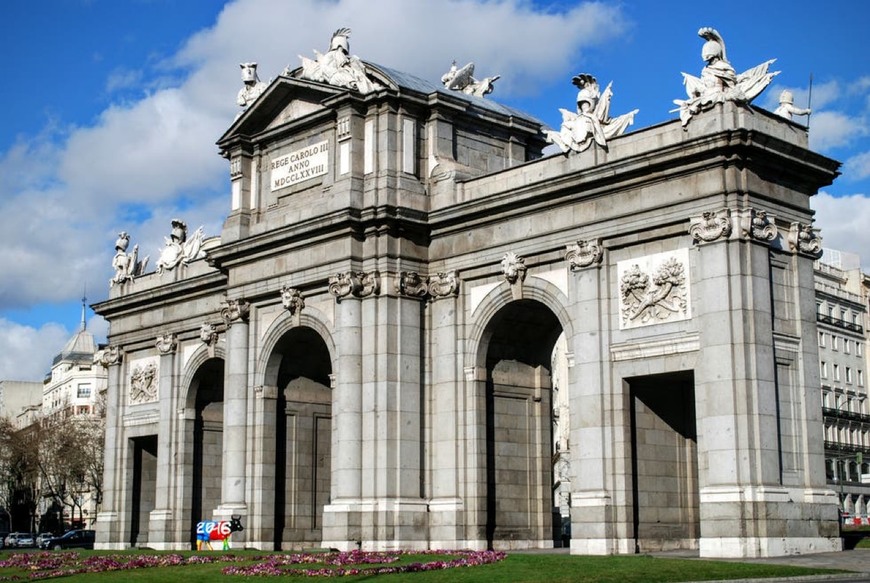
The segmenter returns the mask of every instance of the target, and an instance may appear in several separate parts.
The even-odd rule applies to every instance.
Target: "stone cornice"
[[[790,185],[806,184],[804,194],[813,194],[820,188],[831,183],[837,175],[838,162],[774,137],[764,135],[757,129],[728,129],[640,151],[627,147],[631,154],[619,157],[615,156],[620,142],[639,138],[638,134],[662,130],[664,126],[673,125],[672,132],[680,131],[678,121],[613,138],[610,154],[599,154],[603,159],[591,167],[557,158],[564,167],[550,171],[545,165],[554,163],[553,156],[516,167],[470,179],[463,183],[465,201],[429,211],[429,221],[433,238],[534,212],[576,205],[579,199],[589,200],[668,181],[671,176],[683,176],[713,169],[725,171],[735,166],[737,160],[742,160],[745,167],[763,174],[777,173],[781,185],[787,176]],[[710,191],[690,194],[699,199],[723,193]],[[523,184],[518,188],[505,188],[506,184]],[[787,201],[777,200],[778,205],[788,205]]]
[[[213,272],[187,278],[174,282],[164,283],[153,288],[125,294],[120,297],[99,302],[91,305],[94,312],[108,319],[122,316],[127,313],[140,311],[148,306],[190,300],[215,294],[226,289],[227,279],[225,275],[219,272]]]
[[[361,236],[369,230],[386,228],[405,238],[411,238],[424,246],[428,241],[428,230],[425,213],[411,209],[388,205],[384,205],[373,209],[345,209],[292,224],[288,224],[241,240],[229,242],[209,252],[209,260],[219,269],[228,269],[237,263],[266,257],[279,253],[287,253],[309,247],[314,243],[337,239],[344,239],[350,236]]]

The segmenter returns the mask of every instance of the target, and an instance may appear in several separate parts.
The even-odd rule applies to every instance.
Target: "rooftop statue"
[[[603,148],[607,148],[607,140],[622,134],[633,121],[634,116],[639,110],[635,110],[614,118],[609,117],[609,111],[612,94],[612,81],[601,94],[598,83],[594,76],[587,74],[579,74],[572,79],[572,83],[579,88],[577,96],[577,114],[561,108],[563,120],[560,131],[546,131],[546,137],[549,142],[557,144],[564,153],[585,151],[594,142]]]
[[[788,90],[783,90],[780,95],[779,100],[780,104],[774,112],[775,114],[790,120],[796,115],[802,116],[811,114],[811,109],[807,108],[799,108],[794,105],[794,100],[793,93]]]
[[[768,68],[776,59],[767,61],[738,75],[727,59],[724,40],[714,28],[705,27],[698,30],[698,35],[706,40],[702,50],[702,58],[706,64],[702,71],[700,78],[682,72],[688,99],[673,101],[679,107],[673,111],[678,111],[684,128],[694,115],[711,108],[717,104],[729,101],[748,104],[764,90],[778,71],[769,73]]]
[[[500,75],[485,78],[479,81],[473,77],[474,69],[475,66],[473,62],[469,63],[460,69],[457,69],[456,62],[454,61],[449,71],[442,76],[441,80],[445,87],[451,90],[460,91],[466,94],[482,97],[490,93],[494,90],[494,82],[500,78]]]
[[[326,54],[322,54],[315,50],[316,60],[300,56],[302,67],[299,77],[336,86],[349,88],[366,94],[380,88],[379,84],[368,77],[364,63],[357,57],[349,54],[349,37],[351,32],[350,28],[341,28],[334,33],[330,42],[330,48]],[[284,70],[284,75],[289,75],[290,71],[289,67]]]
[[[171,224],[172,228],[170,236],[165,238],[165,245],[156,264],[156,272],[162,275],[165,270],[171,270],[181,264],[185,265],[206,255],[202,252],[203,228],[199,227],[189,241],[187,237],[187,224],[178,219],[172,219]]]
[[[241,77],[244,84],[243,88],[239,92],[237,98],[237,104],[244,109],[238,115],[240,116],[264,91],[268,85],[260,80],[257,73],[257,62],[240,63],[241,73]]]
[[[126,253],[129,243],[129,235],[125,232],[120,232],[115,244],[116,253],[112,261],[112,266],[115,270],[115,274],[110,281],[110,288],[116,284],[120,285],[133,280],[144,273],[149,259],[147,255],[141,262],[138,258],[138,244],[134,245],[132,253]]]

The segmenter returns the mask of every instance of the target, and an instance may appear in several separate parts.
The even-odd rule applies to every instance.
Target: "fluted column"
[[[160,355],[158,389],[160,416],[157,445],[156,506],[150,513],[149,536],[149,546],[159,550],[166,550],[177,548],[177,544],[183,541],[171,541],[172,523],[175,512],[172,505],[175,500],[172,484],[176,466],[174,462],[173,450],[175,446],[172,438],[176,425],[177,391],[173,390],[175,355],[177,351],[177,341],[174,334],[166,334],[157,338],[155,345]]]
[[[227,327],[226,334],[226,350],[227,360],[225,365],[223,419],[223,474],[221,494],[221,507],[215,512],[223,518],[236,514],[246,514],[247,505],[245,500],[246,482],[247,408],[247,398],[249,326],[248,321],[250,306],[244,299],[227,301],[220,313]]]

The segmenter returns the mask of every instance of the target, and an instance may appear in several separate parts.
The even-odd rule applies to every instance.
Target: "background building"
[[[59,532],[66,528],[92,526],[100,503],[103,468],[104,407],[107,373],[105,368],[93,362],[98,350],[93,334],[86,329],[84,299],[81,326],[53,360],[51,370],[42,383],[1,383],[0,388],[7,394],[12,389],[26,394],[4,402],[15,403],[11,425],[2,427],[4,447],[0,454],[0,470],[4,480],[0,485],[0,505],[8,508],[7,517],[11,526],[18,530]]]
[[[826,473],[829,484],[837,491],[846,523],[867,522],[867,505],[870,495],[870,405],[868,401],[867,380],[868,297],[867,276],[861,272],[859,256],[835,250],[825,250],[823,257],[815,264],[816,311],[818,326],[819,361],[824,425]]]

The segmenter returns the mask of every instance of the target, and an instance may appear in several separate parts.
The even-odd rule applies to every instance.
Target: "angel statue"
[[[705,27],[698,30],[698,35],[706,40],[702,48],[702,58],[706,64],[702,71],[700,78],[682,72],[688,99],[673,101],[679,107],[673,111],[679,111],[681,121],[685,128],[692,117],[702,111],[708,110],[718,103],[729,101],[748,104],[765,89],[772,79],[780,71],[768,72],[769,67],[776,59],[770,60],[740,74],[736,74],[735,70],[727,59],[724,40],[714,28]]]
[[[494,90],[494,82],[499,79],[500,75],[485,78],[481,80],[476,80],[473,76],[475,66],[473,62],[469,63],[460,69],[458,69],[454,60],[449,71],[442,76],[441,80],[445,87],[451,90],[460,91],[466,94],[482,97],[490,93]]]
[[[171,270],[181,264],[186,265],[192,261],[203,257],[202,246],[204,232],[202,227],[197,228],[190,240],[187,239],[187,224],[178,219],[172,219],[171,224],[172,228],[170,237],[165,237],[165,245],[157,262],[156,269],[157,273],[162,275],[165,270]]]
[[[342,28],[334,32],[330,42],[330,47],[327,53],[322,54],[315,50],[315,60],[300,56],[302,67],[299,77],[336,86],[352,89],[364,94],[369,93],[382,87],[368,77],[364,63],[357,57],[349,54],[349,37],[352,29]],[[290,75],[289,67],[284,70],[284,75]]]
[[[612,94],[612,82],[608,84],[603,94],[600,91],[598,83],[594,76],[587,74],[579,74],[572,79],[572,83],[579,88],[577,96],[577,113],[560,108],[563,119],[560,131],[546,131],[546,137],[549,142],[557,144],[564,153],[585,151],[594,142],[603,148],[607,148],[607,140],[620,135],[633,123],[634,116],[639,110],[634,110],[614,118],[610,118],[609,111]]]
[[[129,235],[125,232],[120,232],[115,244],[116,253],[112,261],[112,266],[115,270],[115,274],[110,280],[110,288],[117,284],[121,285],[128,281],[132,282],[134,278],[143,274],[147,266],[149,256],[140,261],[138,259],[138,244],[134,245],[132,253],[126,253],[129,243]]]

